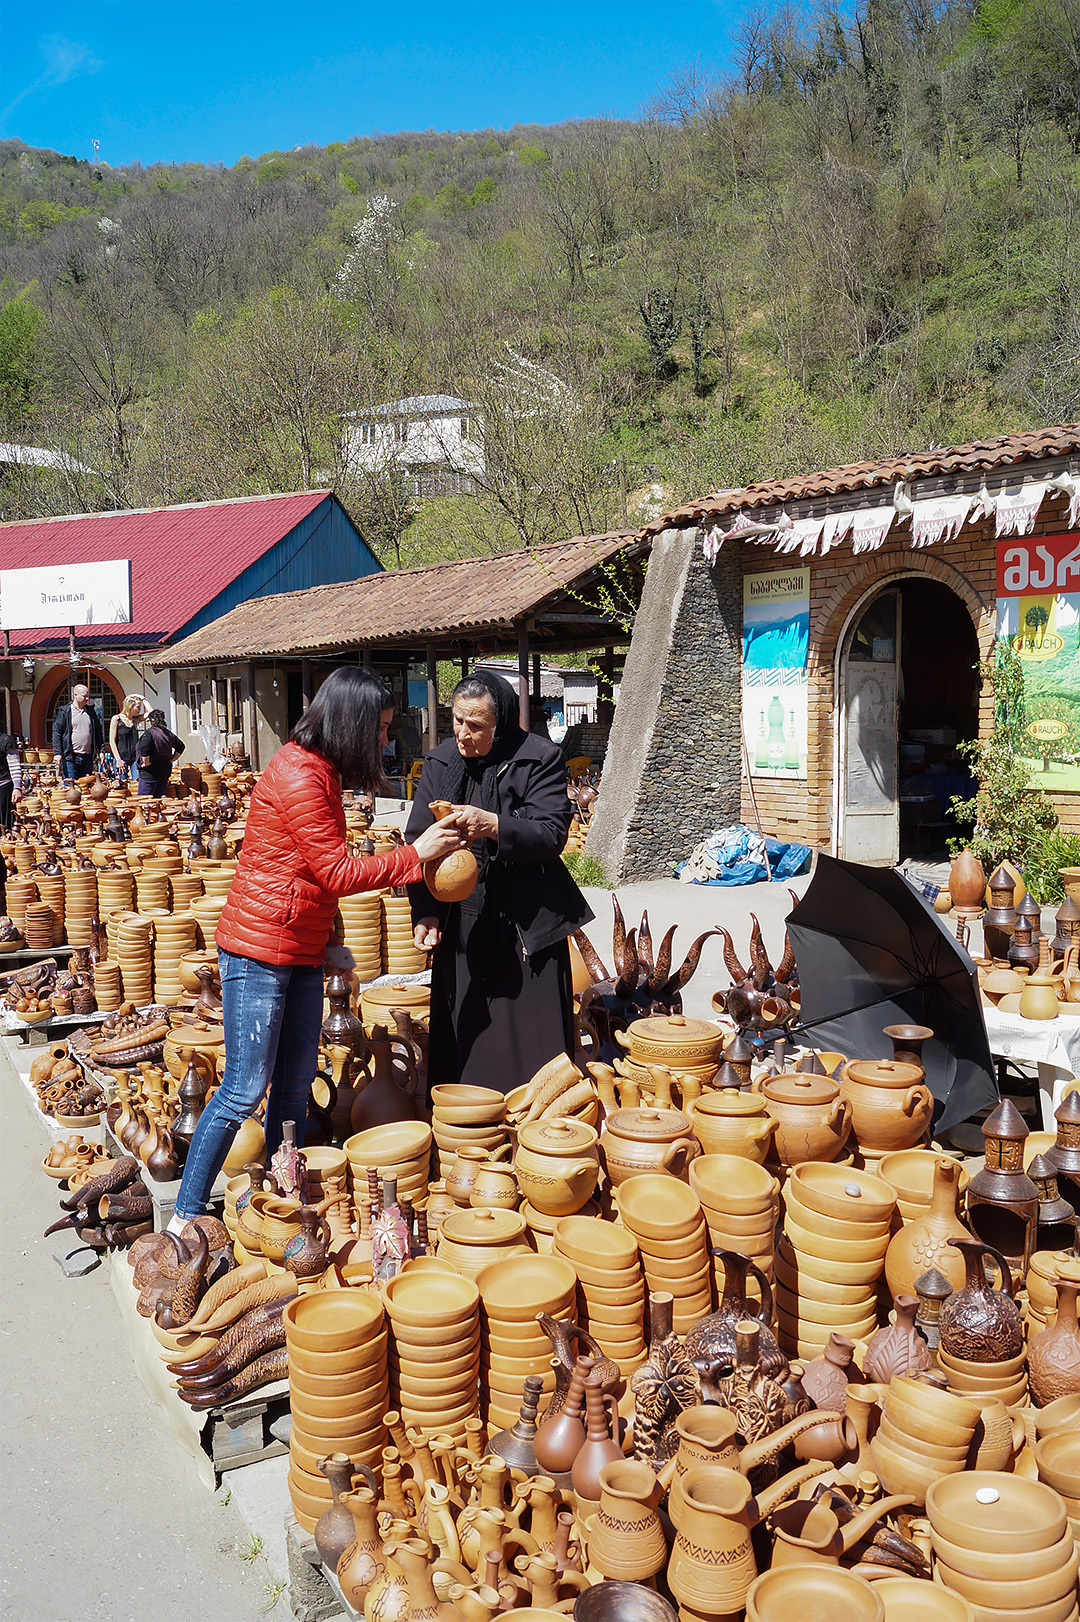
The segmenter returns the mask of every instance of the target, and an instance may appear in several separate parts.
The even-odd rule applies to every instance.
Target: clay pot
[[[733,1088],[724,1088],[717,1091],[705,1093],[695,1100],[690,1113],[693,1131],[706,1155],[721,1155],[741,1157],[759,1164],[765,1160],[773,1133],[773,1121],[760,1094]]]
[[[443,1220],[437,1250],[440,1257],[451,1262],[457,1271],[473,1279],[491,1262],[502,1259],[509,1254],[532,1254],[525,1221],[520,1212],[469,1209],[452,1212]]]
[[[851,1106],[841,1095],[840,1085],[828,1077],[801,1072],[795,1072],[768,1078],[762,1086],[767,1108],[774,1121],[773,1153],[780,1164],[792,1167],[806,1161],[835,1159],[840,1153],[851,1131]]]
[[[1027,1347],[1028,1376],[1032,1397],[1037,1406],[1041,1407],[1057,1399],[1080,1392],[1080,1329],[1077,1322],[1077,1298],[1080,1293],[1080,1284],[1071,1280],[1058,1279],[1056,1286],[1057,1319],[1053,1327],[1031,1337]]]
[[[1066,1508],[1061,1498],[1051,1487],[1018,1476],[997,1472],[966,1471],[937,1482],[927,1494],[926,1505],[933,1535],[939,1534],[965,1548],[1018,1556],[1043,1549],[1062,1540],[1067,1526]]]
[[[1025,985],[1020,995],[1018,1011],[1024,1018],[1034,1021],[1046,1021],[1056,1019],[1059,1013],[1058,991],[1053,983],[1039,983],[1030,979]]]
[[[465,1145],[457,1153],[457,1157],[445,1180],[446,1191],[457,1205],[468,1206],[471,1202],[471,1194],[481,1167],[487,1163],[490,1157],[486,1149],[472,1145]]]
[[[593,1128],[575,1120],[554,1117],[530,1123],[519,1128],[515,1168],[521,1190],[532,1206],[543,1213],[559,1217],[571,1215],[587,1203],[595,1189],[599,1173],[598,1135]]]
[[[1039,1439],[1035,1445],[1035,1454],[1040,1478],[1073,1504],[1080,1500],[1080,1432],[1062,1429]]]
[[[472,894],[475,889],[478,877],[477,860],[469,849],[450,851],[446,857],[423,863],[423,878],[428,889],[435,898],[445,903],[460,902]]]
[[[689,1162],[701,1152],[701,1146],[692,1134],[690,1118],[680,1110],[621,1109],[606,1117],[600,1139],[600,1154],[609,1185],[617,1188],[629,1178],[650,1172],[665,1172],[685,1182]]]
[[[643,1462],[628,1460],[606,1464],[599,1472],[600,1509],[589,1525],[589,1562],[604,1578],[640,1581],[650,1578],[664,1566],[667,1558],[667,1548],[657,1509],[661,1488],[652,1469]]]
[[[888,1384],[894,1375],[929,1370],[934,1362],[928,1345],[915,1328],[915,1319],[918,1306],[917,1296],[900,1295],[895,1298],[896,1317],[895,1322],[876,1331],[867,1344],[863,1360],[864,1375],[867,1380]]]
[[[923,1079],[924,1073],[921,1066],[882,1060],[878,1061],[851,1061],[845,1066],[841,1086],[842,1096],[851,1103],[853,1127],[857,1141],[863,1150],[878,1155],[914,1146],[923,1135],[933,1110],[933,1098]]]
[[[713,1022],[690,1019],[680,1014],[665,1016],[655,1016],[633,1021],[625,1032],[616,1032],[616,1039],[629,1053],[632,1061],[642,1066],[655,1065],[674,1071],[701,1069],[710,1066],[718,1069],[725,1033]]]

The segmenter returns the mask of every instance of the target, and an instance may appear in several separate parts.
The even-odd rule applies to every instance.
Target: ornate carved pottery
[[[1017,1357],[1023,1352],[1023,1332],[1019,1310],[1014,1302],[1012,1278],[1007,1261],[991,1246],[979,1240],[952,1239],[948,1242],[961,1252],[965,1260],[966,1278],[963,1288],[953,1293],[943,1307],[940,1319],[941,1348],[952,1357],[975,1363],[1003,1362]],[[996,1261],[1000,1270],[1002,1289],[994,1290],[989,1286],[983,1263],[985,1255]]]
[[[787,1359],[781,1351],[771,1327],[773,1300],[771,1286],[767,1277],[751,1259],[731,1250],[713,1251],[724,1269],[724,1287],[717,1312],[700,1320],[682,1339],[686,1352],[700,1368],[719,1363],[735,1362],[737,1347],[736,1327],[747,1321],[757,1322],[758,1328],[758,1349],[761,1366],[768,1375],[787,1368]],[[746,1278],[750,1272],[762,1293],[760,1309],[746,1301]]]
[[[635,1402],[634,1455],[660,1469],[675,1453],[679,1444],[676,1422],[680,1413],[701,1401],[700,1377],[681,1340],[673,1332],[673,1299],[670,1294],[655,1292],[649,1296],[650,1318],[649,1358],[631,1377],[631,1388]]]
[[[867,1343],[863,1361],[864,1378],[887,1385],[895,1374],[920,1373],[933,1367],[933,1359],[928,1345],[916,1328],[916,1315],[919,1303],[917,1296],[902,1294],[895,1297],[896,1323],[879,1328]]]
[[[1060,1397],[1080,1393],[1080,1331],[1077,1320],[1077,1298],[1080,1293],[1080,1283],[1073,1280],[1058,1279],[1056,1284],[1057,1318],[1053,1326],[1031,1337],[1028,1344],[1028,1374],[1030,1391],[1036,1406],[1043,1407]]]
[[[703,1392],[727,1408],[735,1415],[739,1431],[748,1442],[754,1441],[781,1427],[787,1421],[788,1401],[782,1382],[765,1371],[760,1360],[759,1349],[760,1323],[745,1319],[736,1329],[736,1354],[734,1366],[728,1374],[702,1382]]]

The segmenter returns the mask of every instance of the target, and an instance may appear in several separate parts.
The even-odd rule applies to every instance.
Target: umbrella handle
[[[922,1084],[915,1084],[907,1090],[902,1103],[902,1108],[905,1115],[910,1118],[920,1109],[932,1108],[933,1100],[928,1088]]]

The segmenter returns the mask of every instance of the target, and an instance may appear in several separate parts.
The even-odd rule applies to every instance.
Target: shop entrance
[[[971,775],[957,751],[958,744],[978,735],[978,637],[963,601],[944,584],[919,577],[891,582],[859,611],[844,640],[840,658],[839,797],[838,854],[844,859],[889,866],[904,855],[932,853],[954,832],[948,806],[952,796],[971,793]]]

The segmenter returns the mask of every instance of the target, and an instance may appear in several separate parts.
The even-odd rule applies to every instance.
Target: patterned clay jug
[[[1080,1392],[1080,1330],[1077,1318],[1077,1297],[1080,1292],[1080,1282],[1060,1279],[1056,1282],[1057,1300],[1057,1319],[1053,1327],[1031,1337],[1028,1346],[1028,1374],[1031,1393],[1035,1403],[1040,1409],[1058,1398]]]
[[[941,1156],[935,1165],[930,1209],[905,1225],[891,1240],[885,1259],[886,1280],[894,1298],[900,1294],[914,1294],[916,1280],[931,1267],[937,1267],[956,1291],[963,1287],[966,1274],[963,1256],[948,1243],[953,1239],[968,1240],[972,1236],[959,1219],[957,1212],[961,1167],[960,1162]]]
[[[940,1317],[941,1347],[952,1357],[967,1361],[985,1363],[1003,1361],[1019,1356],[1023,1349],[1023,1330],[1019,1311],[1013,1299],[1012,1279],[1008,1263],[994,1247],[973,1239],[953,1239],[948,1242],[963,1253],[966,1266],[966,1284],[945,1302]],[[993,1290],[988,1282],[983,1262],[984,1255],[990,1257],[998,1264],[1004,1289]]]

